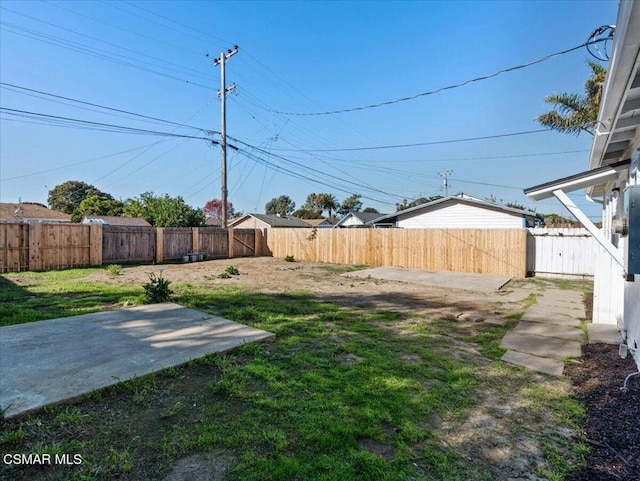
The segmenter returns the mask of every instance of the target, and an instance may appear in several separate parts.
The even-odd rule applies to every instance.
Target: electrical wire
[[[207,134],[214,134],[212,133],[220,134],[216,131],[206,130],[199,127],[192,126],[155,117],[145,115],[129,111],[106,106],[94,103],[42,91],[4,82],[0,82],[0,86],[5,87],[10,87],[14,89],[18,89],[22,91],[35,93],[80,104],[96,107],[107,110],[156,121],[175,126],[189,128],[200,131]]]
[[[314,116],[331,115],[347,113],[377,108],[417,99],[423,97],[433,95],[444,91],[456,89],[471,84],[496,77],[500,75],[529,67],[551,59],[580,49],[586,47],[591,44],[607,41],[607,39],[602,39],[598,40],[590,40],[577,46],[547,55],[541,58],[522,64],[504,69],[485,75],[447,86],[409,96],[387,101],[356,107],[328,111],[314,112],[288,112],[272,109],[264,108],[276,114],[296,116]]]
[[[419,146],[436,145],[445,144],[466,142],[491,139],[533,134],[538,133],[551,131],[553,129],[539,129],[535,130],[485,136],[459,139],[455,139],[439,141],[426,142],[407,144],[401,144],[381,146],[351,148],[331,149],[307,149],[306,152],[334,152],[357,151],[388,149],[414,147]],[[280,151],[291,151],[296,149],[273,149]]]
[[[91,127],[95,127],[94,130],[100,130],[110,132],[116,132],[143,135],[153,135],[169,137],[173,137],[194,139],[211,141],[217,144],[219,142],[205,137],[150,130],[112,124],[96,122],[46,114],[3,107],[0,107],[0,112],[4,112],[8,115],[13,115],[28,118],[50,119],[56,126],[67,127],[74,127],[81,125]]]

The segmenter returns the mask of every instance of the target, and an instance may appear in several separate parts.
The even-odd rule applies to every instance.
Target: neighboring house
[[[374,221],[386,215],[386,214],[363,212],[349,212],[340,219],[333,227],[337,228],[356,227],[372,227]]]
[[[85,216],[81,223],[86,224],[98,224],[116,226],[150,227],[151,227],[151,224],[143,218],[135,217],[106,216],[105,216]]]
[[[67,223],[71,222],[70,215],[57,211],[49,209],[41,204],[29,203],[0,203],[0,222],[19,222],[30,223],[34,222],[61,223],[59,222]]]
[[[246,214],[229,222],[229,227],[234,228],[266,229],[271,228],[310,228],[311,226],[306,222],[304,220],[293,217],[289,218],[268,214]]]
[[[525,193],[534,200],[556,197],[584,226],[601,246],[595,269],[593,323],[617,325],[626,346],[640,369],[640,151],[640,2],[620,2],[607,77],[605,83],[595,133],[590,151],[587,171],[526,189]],[[602,229],[598,229],[566,194],[579,189],[586,189],[587,198],[601,204],[603,208]]]
[[[478,229],[497,228],[524,228],[539,225],[542,221],[542,217],[532,212],[508,207],[461,194],[460,195],[447,197],[423,204],[378,218],[375,222],[376,227],[419,228],[474,228]]]
[[[335,225],[334,224],[331,220],[322,218],[323,219],[300,219],[302,220],[310,226],[312,227],[321,228],[331,228]]]
[[[204,225],[208,227],[221,227],[222,224],[221,219],[213,217],[208,217],[205,221]],[[229,222],[231,223],[233,220],[232,218]]]

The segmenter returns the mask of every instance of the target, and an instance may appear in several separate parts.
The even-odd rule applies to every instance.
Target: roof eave
[[[616,26],[616,30],[609,71],[606,79],[596,127],[589,157],[588,169],[593,170],[616,162],[630,155],[626,148],[615,152],[613,146],[615,142],[614,135],[629,129],[629,121],[624,124],[619,122],[619,117],[624,113],[624,109],[630,107],[626,101],[637,74],[640,61],[640,2],[629,2],[621,1]],[[598,186],[592,186],[587,189],[588,196],[593,195]],[[630,122],[631,127],[640,125],[640,118]],[[636,113],[632,113],[632,119]]]

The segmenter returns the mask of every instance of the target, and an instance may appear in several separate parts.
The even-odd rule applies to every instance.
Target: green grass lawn
[[[499,342],[507,328],[471,327],[446,320],[393,311],[347,307],[320,301],[307,292],[264,293],[239,287],[206,288],[195,284],[172,285],[178,303],[275,333],[275,340],[259,344],[249,344],[224,355],[214,355],[91,394],[75,404],[56,406],[3,423],[0,433],[0,453],[57,453],[82,454],[82,465],[12,468],[0,463],[0,478],[18,480],[163,479],[178,459],[198,453],[210,454],[207,463],[225,466],[227,479],[250,480],[494,480],[499,468],[482,455],[470,460],[470,453],[483,447],[481,436],[456,443],[450,441],[457,424],[463,427],[480,407],[515,399],[513,411],[504,422],[513,438],[504,442],[516,443],[522,434],[537,438],[544,452],[534,470],[547,479],[564,479],[584,453],[584,445],[558,436],[551,426],[578,427],[582,414],[581,406],[563,392],[533,383],[531,374],[501,364]],[[97,269],[75,270],[58,272],[9,274],[0,277],[0,315],[5,325],[114,308],[126,303],[142,303],[143,287],[105,285],[82,280]]]

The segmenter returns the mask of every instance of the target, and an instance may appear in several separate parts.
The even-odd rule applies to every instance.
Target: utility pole
[[[226,83],[225,68],[226,60],[238,52],[238,47],[236,44],[232,51],[230,48],[226,53],[222,52],[220,58],[214,59],[214,65],[221,67],[221,89],[217,92],[221,99],[221,191],[222,211],[221,228],[227,228],[228,193],[227,184],[227,174],[226,151],[227,147],[226,136],[226,94],[236,88],[234,84],[227,88]]]
[[[454,172],[450,170],[449,170],[442,173],[437,174],[440,175],[443,179],[443,184],[444,196],[448,198],[448,187],[449,189],[448,181],[448,177]]]

